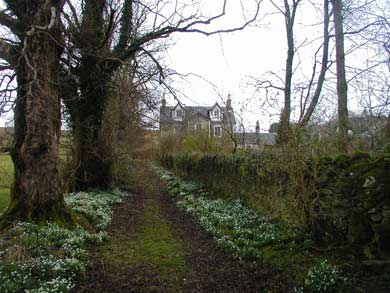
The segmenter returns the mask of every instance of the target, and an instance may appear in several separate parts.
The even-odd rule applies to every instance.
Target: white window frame
[[[179,108],[180,109],[176,109],[175,112],[175,116],[178,118],[182,118],[183,116],[183,110]]]
[[[215,106],[210,112],[210,118],[215,121],[221,121],[223,116],[222,111],[222,110],[219,106]]]
[[[183,121],[184,115],[184,109],[179,106],[175,108],[172,113],[172,118],[177,121]],[[177,114],[181,113],[180,114],[180,115]]]
[[[221,125],[214,125],[213,128],[214,131],[213,132],[214,136],[217,137],[222,137],[222,129]],[[217,136],[217,132],[216,129],[219,129],[219,133]]]
[[[197,130],[202,130],[203,128],[203,123],[195,123],[194,125],[194,129]],[[198,127],[199,126],[201,127]]]

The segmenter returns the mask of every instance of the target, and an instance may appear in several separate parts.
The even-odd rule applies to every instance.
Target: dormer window
[[[210,114],[210,118],[215,121],[216,120],[218,121],[222,119],[222,113],[221,109],[217,106],[209,112]]]
[[[184,111],[179,105],[174,109],[172,111],[172,117],[173,119],[178,121],[182,121],[184,116]]]
[[[176,109],[175,112],[175,117],[178,118],[182,118],[183,116],[183,110],[181,109]]]

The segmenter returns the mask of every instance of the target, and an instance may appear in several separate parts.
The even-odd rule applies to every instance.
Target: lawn
[[[14,170],[12,161],[9,153],[0,153],[0,214],[2,214],[6,209],[8,205],[9,201],[10,191],[10,187],[13,181],[13,174]],[[60,150],[60,159],[65,160],[70,148],[71,140],[69,135],[64,135],[61,137]]]
[[[8,153],[0,153],[0,214],[4,212],[7,207],[9,202],[10,186],[12,182],[13,178],[13,171],[14,173],[13,164],[11,158]]]

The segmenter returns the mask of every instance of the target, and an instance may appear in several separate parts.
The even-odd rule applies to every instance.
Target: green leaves
[[[53,223],[47,223],[43,225],[38,225],[34,223],[25,222],[17,224],[10,232],[6,241],[0,241],[0,292],[71,292],[76,276],[85,269],[87,258],[86,245],[100,243],[106,239],[106,232],[101,231],[110,223],[112,214],[111,207],[123,201],[129,195],[119,191],[112,192],[74,193],[67,196],[66,201],[73,210],[81,213],[87,217],[98,233],[90,233],[79,226],[73,229],[65,229]]]
[[[305,281],[305,287],[312,292],[342,292],[337,289],[341,289],[343,284],[346,280],[342,275],[340,271],[334,266],[327,262],[327,259],[311,267],[307,274]]]
[[[284,243],[301,240],[304,238],[304,234],[299,230],[290,228],[283,223],[274,221],[257,213],[253,210],[246,207],[242,204],[240,200],[234,200],[210,199],[211,195],[198,184],[181,180],[168,171],[160,170],[161,177],[167,181],[170,193],[177,198],[177,206],[193,216],[204,229],[214,236],[219,246],[239,258],[254,261],[262,258],[261,252],[261,248],[268,245],[278,245]]]

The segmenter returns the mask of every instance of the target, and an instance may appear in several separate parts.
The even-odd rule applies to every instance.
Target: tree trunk
[[[111,77],[109,65],[118,61],[105,61],[109,55],[109,43],[105,32],[104,13],[106,5],[106,1],[102,0],[87,0],[85,3],[80,31],[76,35],[75,43],[81,52],[81,60],[80,65],[75,73],[77,77],[77,84],[79,91],[74,98],[64,99],[66,105],[70,113],[72,126],[75,140],[75,160],[76,166],[74,190],[101,189],[107,189],[111,184],[111,162],[109,158],[107,146],[101,134],[101,126],[108,95],[107,91]]]
[[[14,183],[11,190],[11,202],[1,222],[1,227],[6,227],[17,221],[33,220],[38,221],[53,221],[64,224],[68,224],[73,222],[71,214],[67,208],[63,199],[59,153],[60,121],[60,105],[57,90],[53,85],[56,75],[60,51],[56,43],[50,35],[46,33],[35,31],[31,29],[30,34],[26,34],[25,39],[21,42],[22,46],[18,65],[15,69],[17,77],[18,88],[15,111],[15,118],[14,141],[11,153],[15,171],[14,178]],[[42,5],[35,14],[31,13],[31,25],[45,25],[51,14],[50,7]]]
[[[81,94],[80,98],[68,102],[67,105],[70,110],[75,141],[75,158],[77,169],[76,169],[74,189],[78,191],[92,189],[106,189],[110,187],[112,182],[112,178],[111,169],[112,163],[109,156],[109,146],[101,134],[101,130],[102,122],[105,106],[107,102],[108,94],[106,91],[108,82],[97,72],[86,72],[80,75],[80,84]],[[92,68],[87,63],[85,68]],[[100,68],[96,64],[95,68]]]
[[[302,113],[302,118],[299,123],[300,127],[304,127],[308,124],[315,109],[318,103],[322,89],[325,79],[325,75],[328,67],[329,35],[329,4],[328,0],[324,0],[324,14],[323,37],[323,53],[322,57],[321,68],[316,88],[309,106],[306,113]],[[313,71],[313,76],[314,78],[315,71]]]
[[[335,28],[336,50],[337,81],[338,110],[338,122],[339,150],[342,152],[347,152],[348,144],[348,117],[347,94],[347,85],[345,67],[344,37],[343,27],[342,6],[342,0],[332,0],[333,14],[334,24]]]
[[[285,23],[287,42],[288,48],[287,52],[285,80],[284,91],[284,107],[281,114],[279,134],[279,142],[283,145],[288,143],[290,135],[290,126],[291,104],[291,91],[293,72],[293,64],[295,52],[294,41],[294,27],[295,17],[299,1],[294,1],[291,7],[287,0],[284,0],[284,9]]]

